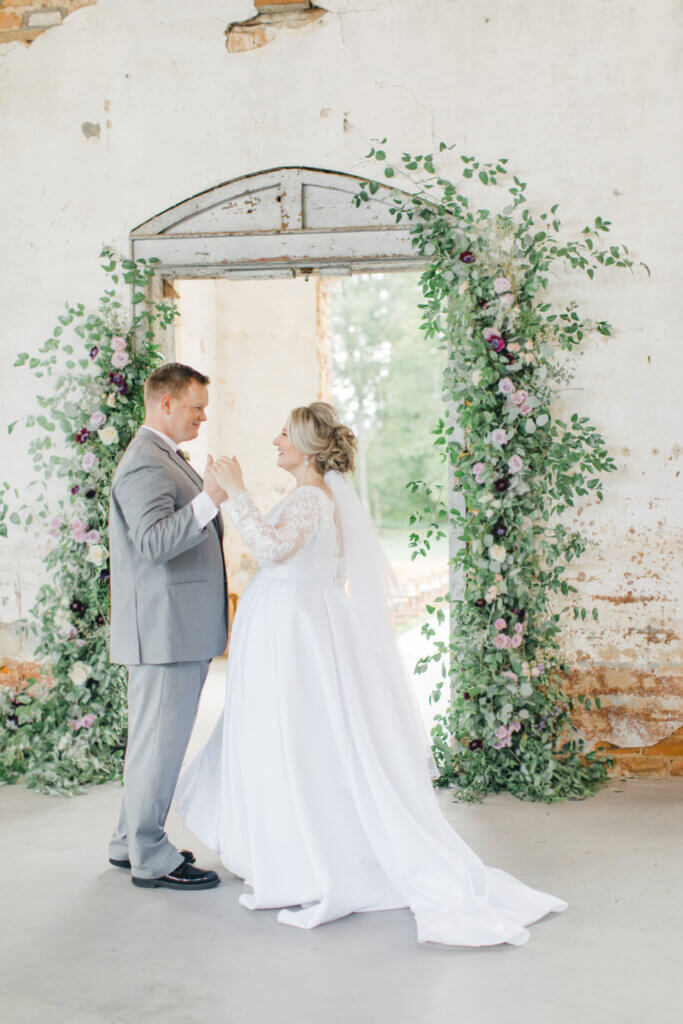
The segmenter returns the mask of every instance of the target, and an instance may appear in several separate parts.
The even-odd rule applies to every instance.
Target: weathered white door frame
[[[271,278],[317,274],[338,276],[352,273],[422,270],[425,261],[413,250],[408,225],[397,224],[390,210],[394,189],[380,182],[371,199],[356,206],[353,200],[364,178],[341,172],[305,167],[280,167],[236,178],[194,196],[154,216],[130,232],[132,258],[157,258],[159,266],[150,286],[150,301],[158,301],[164,296],[164,282],[179,278]],[[165,358],[172,360],[176,351],[171,327],[160,340]],[[460,496],[454,489],[453,468],[449,465],[450,508],[463,508]],[[450,566],[450,594],[462,594],[463,580]],[[457,537],[449,530],[449,557],[457,550]],[[449,408],[450,423],[457,426],[457,408]]]

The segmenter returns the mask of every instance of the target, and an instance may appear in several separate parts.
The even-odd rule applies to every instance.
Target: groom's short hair
[[[154,370],[145,381],[144,392],[145,401],[158,397],[165,393],[171,393],[175,395],[181,394],[193,380],[203,385],[210,384],[210,378],[206,375],[185,364],[174,362],[162,364]]]

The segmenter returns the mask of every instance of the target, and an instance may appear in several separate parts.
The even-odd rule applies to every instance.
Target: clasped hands
[[[209,454],[204,474],[204,489],[217,506],[231,497],[238,491],[245,490],[245,486],[241,467],[237,458],[233,457],[222,456],[215,460]]]

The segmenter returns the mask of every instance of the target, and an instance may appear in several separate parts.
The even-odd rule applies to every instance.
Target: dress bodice
[[[333,500],[320,488],[312,485],[298,486],[264,515],[258,508],[248,491],[237,492],[226,504],[226,512],[260,564],[260,574],[272,579],[299,581],[330,581],[342,583],[344,575],[341,540],[335,519]]]

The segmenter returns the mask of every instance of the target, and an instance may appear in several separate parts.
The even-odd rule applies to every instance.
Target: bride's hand
[[[229,497],[238,491],[245,490],[245,486],[241,467],[237,458],[222,457],[215,460],[210,467],[209,471],[214,477]]]

